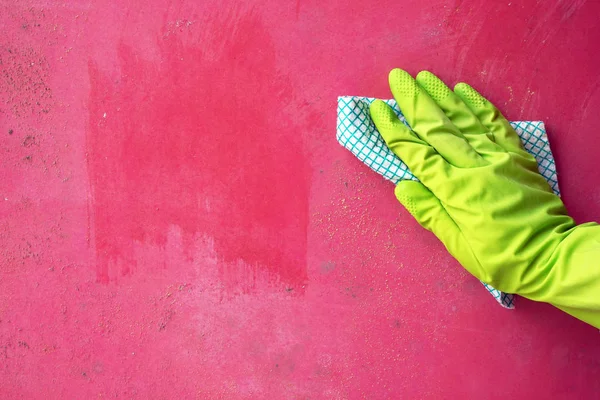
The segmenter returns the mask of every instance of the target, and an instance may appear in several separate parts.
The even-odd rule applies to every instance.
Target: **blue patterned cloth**
[[[340,144],[352,152],[356,157],[370,168],[395,184],[404,179],[418,180],[407,167],[387,146],[376,128],[369,115],[369,106],[375,99],[373,98],[346,96],[338,98],[337,123],[337,139]],[[545,177],[556,194],[560,195],[555,164],[543,122],[539,121],[518,121],[511,124],[520,137],[526,150],[536,158],[540,172]],[[486,290],[505,308],[514,309],[514,295],[502,292],[482,282]],[[406,122],[394,99],[384,101],[391,106],[402,121]]]

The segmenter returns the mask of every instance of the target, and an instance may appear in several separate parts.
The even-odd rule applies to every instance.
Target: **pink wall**
[[[596,330],[548,306],[519,299],[516,311],[504,311],[395,200],[392,186],[362,165],[335,142],[336,96],[350,94],[389,97],[387,71],[399,65],[412,73],[428,68],[450,83],[466,80],[491,98],[510,119],[544,119],[559,167],[560,183],[567,206],[579,221],[600,220],[600,153],[599,3],[574,0],[543,2],[438,1],[303,1],[291,2],[160,0],[108,1],[0,0],[0,399],[185,398],[214,399],[501,399],[595,399],[600,389],[600,336]]]

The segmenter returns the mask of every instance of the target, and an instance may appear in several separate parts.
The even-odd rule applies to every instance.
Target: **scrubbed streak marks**
[[[191,259],[194,255],[194,239],[197,234],[213,237],[215,253],[221,258],[218,264],[222,278],[248,286],[251,278],[241,282],[236,270],[226,269],[226,265],[243,266],[243,276],[249,276],[247,268],[255,268],[257,277],[267,271],[275,282],[297,288],[294,293],[300,292],[306,279],[306,234],[308,214],[307,181],[309,175],[300,137],[285,131],[298,130],[293,122],[275,115],[264,106],[263,98],[276,96],[281,104],[289,103],[294,94],[287,80],[277,75],[275,68],[275,53],[269,36],[254,15],[229,11],[225,17],[212,16],[215,26],[202,26],[199,39],[193,37],[194,24],[181,34],[158,35],[160,62],[146,61],[137,49],[122,45],[119,50],[121,76],[116,80],[103,73],[92,60],[89,65],[91,87],[88,135],[89,171],[92,190],[91,212],[97,258],[97,279],[102,282],[112,281],[120,276],[135,276],[136,270],[152,271],[185,267],[165,256],[167,231],[174,226],[182,230],[181,252]],[[135,248],[162,248],[160,255],[141,260]]]

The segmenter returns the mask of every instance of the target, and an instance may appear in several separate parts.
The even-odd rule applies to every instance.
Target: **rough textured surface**
[[[563,196],[578,221],[600,220],[599,153],[600,55],[594,46],[600,38],[599,4],[577,0],[493,4],[483,1],[290,2],[158,0],[53,2],[42,0],[0,0],[0,333],[0,398],[203,398],[210,399],[507,398],[594,398],[600,389],[600,341],[597,331],[546,305],[520,300],[517,312],[504,312],[446,253],[441,245],[397,204],[389,183],[366,169],[335,141],[336,96],[344,93],[389,98],[386,75],[391,68],[400,66],[414,73],[427,68],[449,83],[467,80],[502,109],[510,120],[545,120],[557,159]],[[464,303],[454,304],[448,285],[464,292]]]

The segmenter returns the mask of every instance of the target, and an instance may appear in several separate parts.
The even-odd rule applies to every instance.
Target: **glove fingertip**
[[[390,88],[393,94],[397,101],[401,98],[407,97],[410,98],[414,97],[418,93],[417,85],[416,81],[409,73],[404,70],[396,68],[390,72],[389,77],[389,82]]]
[[[482,95],[469,85],[463,82],[461,82],[456,84],[454,88],[454,92],[467,104],[472,107],[477,108],[484,106],[486,102],[486,100]]]
[[[379,99],[370,104],[369,110],[370,116],[378,130],[385,136],[387,132],[398,120],[398,118],[394,111],[388,104],[383,101]]]
[[[415,79],[419,82],[422,80],[427,80],[433,78],[437,78],[432,72],[425,70],[421,70],[417,75]]]
[[[390,84],[393,82],[397,81],[398,79],[402,79],[411,78],[410,74],[404,70],[399,68],[395,68],[390,71],[388,77]]]
[[[378,115],[384,113],[388,113],[391,108],[391,107],[382,100],[378,99],[376,99],[371,104],[370,103],[369,110],[372,116],[374,113]]]
[[[396,186],[394,192],[397,199],[409,212],[414,217],[420,222],[419,208],[419,204],[431,200],[436,200],[432,193],[420,182],[409,180],[402,180]]]

